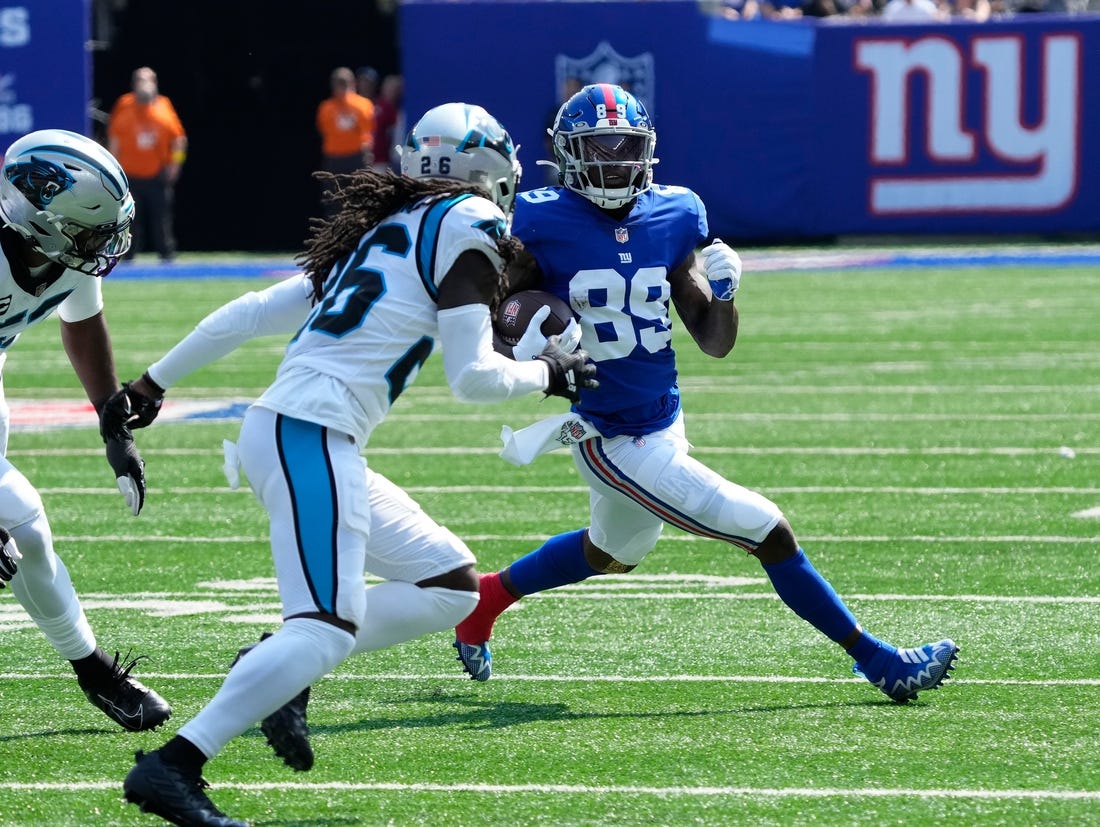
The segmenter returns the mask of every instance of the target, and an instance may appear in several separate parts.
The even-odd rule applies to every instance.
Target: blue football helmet
[[[116,159],[97,142],[80,134],[60,129],[44,129],[21,137],[10,146],[4,156],[0,185],[0,218],[48,259],[89,275],[104,276],[130,248],[134,203],[126,176]]]
[[[482,107],[454,101],[435,107],[424,114],[409,132],[404,146],[400,148],[402,174],[415,178],[438,178],[453,179],[481,187],[506,215],[511,212],[522,172],[517,156],[518,148],[502,125]]]
[[[628,204],[651,187],[656,137],[649,115],[642,103],[620,86],[604,83],[587,85],[560,106],[554,125],[550,130],[561,184],[586,198],[602,209],[617,209]]]

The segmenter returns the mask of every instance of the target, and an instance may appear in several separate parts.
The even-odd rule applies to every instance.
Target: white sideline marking
[[[1092,790],[957,789],[877,788],[798,788],[765,788],[732,786],[670,787],[616,785],[515,784],[444,784],[423,782],[405,783],[381,782],[243,782],[218,781],[218,788],[246,791],[288,790],[315,791],[386,791],[409,792],[472,792],[498,795],[508,793],[605,794],[701,797],[841,798],[846,797],[895,798],[940,798],[994,800],[1100,800],[1100,791]],[[80,791],[119,790],[118,779],[100,782],[2,782],[0,788],[15,791]]]
[[[1094,518],[1100,518],[1100,506],[1095,507],[1072,513],[1071,516],[1075,518],[1089,519]]]

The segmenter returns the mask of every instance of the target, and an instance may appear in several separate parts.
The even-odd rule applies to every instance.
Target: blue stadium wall
[[[818,239],[841,235],[914,234],[1093,234],[1100,225],[1100,18],[1029,15],[979,24],[960,22],[914,25],[851,21],[733,22],[703,14],[695,2],[441,2],[409,0],[401,6],[399,24],[410,121],[439,101],[460,100],[481,104],[501,120],[520,144],[525,188],[544,184],[545,126],[564,75],[626,83],[648,104],[658,132],[656,180],[692,187],[707,204],[712,233],[741,240]]]
[[[51,127],[86,133],[89,127],[87,104],[90,96],[91,64],[86,44],[89,39],[89,0],[27,0],[23,2],[0,1],[0,154],[19,136],[35,129]]]
[[[389,17],[363,0],[330,0],[323,14],[301,16],[299,0],[191,0],[184,4],[133,0],[116,13],[110,48],[89,53],[91,0],[0,0],[0,150],[29,128],[60,127],[101,135],[103,124],[89,117],[89,100],[106,109],[127,87],[134,66],[153,64],[190,133],[192,150],[177,192],[177,232],[183,250],[298,250],[319,204],[311,173],[320,162],[313,116],[333,66],[372,64],[382,72],[404,71],[410,120],[445,99],[476,101],[498,115],[522,145],[526,187],[547,182],[545,130],[562,76],[627,83],[649,104],[659,132],[657,180],[691,186],[705,199],[713,232],[743,242],[886,234],[986,234],[1095,235],[1100,228],[1100,18],[1030,15],[982,24],[892,25],[879,22],[731,22],[704,15],[694,2],[436,2],[407,0]]]

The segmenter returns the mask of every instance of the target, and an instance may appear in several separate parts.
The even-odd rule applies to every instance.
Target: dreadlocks
[[[387,170],[382,172],[371,169],[363,169],[350,174],[314,173],[314,177],[329,190],[326,199],[339,208],[331,219],[313,218],[310,223],[310,234],[303,251],[296,259],[311,281],[314,297],[320,297],[324,283],[335,264],[354,249],[363,235],[391,214],[426,199],[447,195],[471,194],[486,197],[485,190],[477,186],[444,179],[416,179]],[[520,243],[509,235],[496,241],[506,269],[522,247]],[[506,283],[502,272],[497,293],[492,305],[494,310],[506,291]]]

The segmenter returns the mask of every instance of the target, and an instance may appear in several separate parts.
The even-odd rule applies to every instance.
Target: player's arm
[[[62,317],[60,323],[61,339],[68,358],[89,399],[98,412],[102,411],[108,400],[119,387],[108,329],[101,309],[87,318],[69,321]],[[104,437],[107,459],[116,477],[117,485],[133,515],[138,516],[143,505],[146,487],[143,460],[135,445],[128,429],[123,429],[109,437]]]
[[[467,250],[459,255],[440,283],[438,297],[438,324],[442,345],[444,369],[450,386],[460,400],[478,402],[496,402],[539,391],[577,401],[578,386],[595,387],[594,366],[584,364],[588,356],[581,350],[566,354],[558,345],[557,337],[553,337],[539,358],[528,361],[513,361],[495,351],[493,347],[490,305],[498,289],[499,276],[495,265],[485,254],[474,250]]]
[[[138,378],[127,383],[106,402],[101,417],[101,428],[105,436],[121,429],[148,426],[157,416],[166,391],[194,371],[222,358],[249,340],[267,335],[292,334],[303,324],[310,310],[312,290],[308,279],[301,273],[259,291],[252,291],[236,298],[213,311],[197,324],[194,329]]]
[[[739,315],[730,293],[730,300],[720,300],[708,280],[706,273],[698,273],[694,252],[672,271],[669,276],[672,300],[681,320],[701,350],[708,355],[718,358],[725,357],[732,349],[737,337]]]
[[[106,401],[119,387],[108,329],[102,310],[79,321],[67,321],[62,317],[60,324],[61,339],[68,358],[88,398],[98,411]]]
[[[543,274],[535,258],[530,252],[524,248],[519,250],[508,266],[505,274],[508,284],[505,294],[507,295],[524,290],[541,288],[543,280]]]

